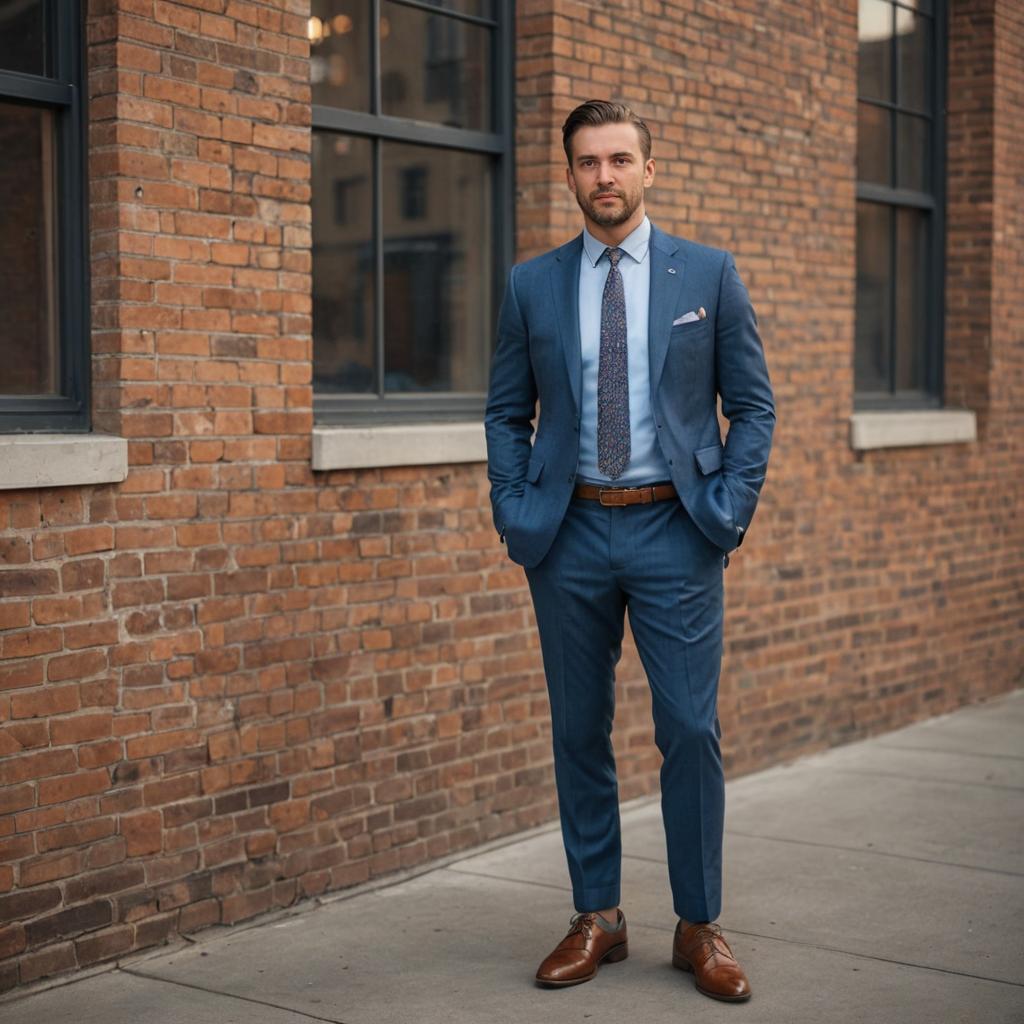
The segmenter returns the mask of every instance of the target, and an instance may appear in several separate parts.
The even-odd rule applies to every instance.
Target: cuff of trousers
[[[704,922],[714,922],[721,915],[721,899],[717,898],[710,901],[697,901],[689,905],[674,901],[673,910],[677,916],[691,923]]]
[[[577,913],[592,913],[620,906],[620,885],[616,885],[599,888],[573,889],[574,908]]]

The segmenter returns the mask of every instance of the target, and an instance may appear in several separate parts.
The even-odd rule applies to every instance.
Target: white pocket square
[[[698,311],[689,311],[682,316],[674,320],[672,326],[676,326],[695,322],[706,319],[706,310],[701,306]]]

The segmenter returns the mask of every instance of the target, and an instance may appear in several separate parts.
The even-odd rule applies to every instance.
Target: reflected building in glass
[[[313,186],[314,358],[317,395],[381,399],[429,393],[483,400],[495,314],[495,281],[507,269],[494,232],[496,164],[500,159],[493,85],[496,22],[485,3],[440,5],[436,12],[387,0],[376,28],[370,23],[369,5],[338,0],[315,0],[310,23],[313,100],[326,116],[314,119]]]

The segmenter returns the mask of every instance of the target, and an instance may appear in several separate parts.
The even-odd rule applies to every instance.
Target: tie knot
[[[617,266],[623,254],[623,250],[620,248],[613,248],[609,247],[605,249],[605,254],[608,258],[613,269],[617,268]]]

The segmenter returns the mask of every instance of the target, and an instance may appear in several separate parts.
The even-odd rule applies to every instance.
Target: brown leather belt
[[[614,488],[585,484],[577,484],[573,492],[573,497],[599,501],[601,505],[608,507],[618,507],[639,504],[644,504],[676,497],[678,493],[672,483],[634,487]]]

